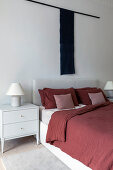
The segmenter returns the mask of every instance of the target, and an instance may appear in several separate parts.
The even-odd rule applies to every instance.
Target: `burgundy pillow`
[[[44,90],[39,89],[39,91],[38,89],[41,99],[42,106],[45,106],[45,101]]]
[[[99,88],[100,89],[94,88],[90,88],[88,89],[81,89],[83,90],[79,89],[76,89],[76,93],[79,98],[79,102],[85,105],[91,105],[92,103],[90,98],[89,97],[88,93],[97,93],[102,92],[103,95],[106,101],[108,101],[103,91]]]
[[[78,106],[78,103],[77,98],[75,92],[73,88],[65,89],[55,89],[45,88],[44,90],[45,104],[45,108],[48,109],[56,108],[57,107],[56,104],[55,100],[54,95],[60,95],[71,94],[73,102],[75,106]]]
[[[64,95],[54,95],[54,96],[56,103],[58,109],[67,109],[74,108],[74,105],[71,94],[66,94]]]
[[[75,89],[75,93],[77,97],[79,103],[82,103],[82,99],[80,98],[82,98],[82,94],[84,94],[83,90],[84,91],[85,90],[89,90],[89,89],[93,90],[94,89],[98,89],[95,87],[91,88],[93,87],[84,87],[86,88],[81,88]]]
[[[102,93],[103,92],[98,92],[100,93],[88,93],[88,94],[90,98],[91,99],[92,105],[101,104],[105,103],[106,101]]]

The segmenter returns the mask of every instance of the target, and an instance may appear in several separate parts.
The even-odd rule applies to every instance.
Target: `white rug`
[[[69,170],[69,168],[65,165],[49,151],[45,147],[41,145],[37,147],[34,145],[36,147],[33,147],[27,150],[25,149],[22,150],[24,151],[17,150],[17,152],[15,151],[5,152],[2,157],[1,159],[2,159],[4,166],[6,170]]]

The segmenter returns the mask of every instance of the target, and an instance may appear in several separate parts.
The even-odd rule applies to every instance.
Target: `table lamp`
[[[24,95],[24,92],[20,83],[12,83],[9,88],[7,93],[5,94],[11,96],[11,106],[15,107],[19,107],[21,104],[21,96]]]
[[[107,81],[107,83],[105,85],[104,90],[109,91],[109,93],[110,97],[113,97],[113,96],[111,96],[110,91],[113,91],[113,81]]]

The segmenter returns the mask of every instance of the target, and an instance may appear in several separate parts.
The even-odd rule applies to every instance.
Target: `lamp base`
[[[113,91],[109,90],[108,92],[108,96],[109,98],[113,98]]]
[[[11,101],[11,106],[13,107],[17,107],[21,106],[21,97],[19,96],[12,96]]]

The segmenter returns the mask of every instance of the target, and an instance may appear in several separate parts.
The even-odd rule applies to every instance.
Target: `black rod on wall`
[[[42,5],[43,5],[55,8],[60,9],[65,9],[60,7],[59,7],[47,4],[36,1],[32,0],[25,0],[27,1],[35,3]],[[96,18],[99,19],[100,17],[88,14],[75,11],[69,10],[71,11],[78,14],[83,15],[90,17]]]

